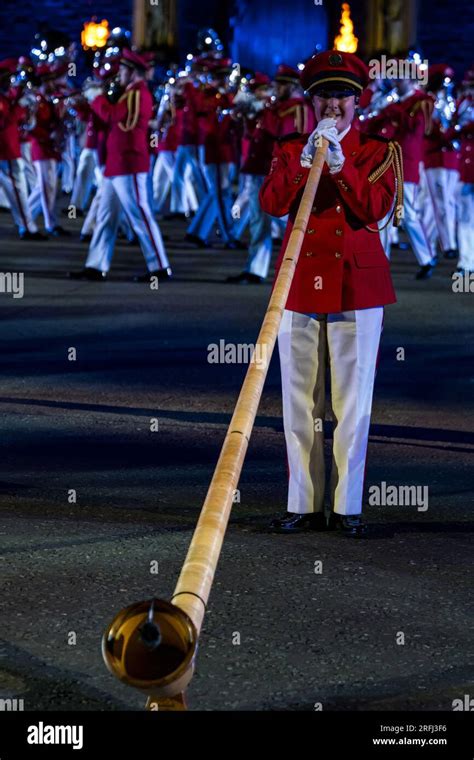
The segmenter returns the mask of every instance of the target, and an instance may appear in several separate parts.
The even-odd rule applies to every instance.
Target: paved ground
[[[0,696],[24,697],[26,709],[141,709],[143,697],[110,677],[101,660],[99,637],[112,616],[123,606],[155,595],[169,598],[177,578],[214,466],[246,367],[207,363],[207,345],[220,341],[246,343],[254,341],[269,295],[269,286],[228,286],[223,279],[240,268],[246,253],[218,250],[196,251],[183,242],[184,225],[163,224],[176,278],[154,292],[130,279],[143,266],[139,248],[119,245],[109,283],[82,283],[66,279],[67,270],[82,265],[86,248],[77,241],[78,224],[71,222],[74,238],[34,244],[19,243],[9,230],[10,218],[0,215],[1,271],[25,272],[25,298],[0,293],[3,427],[1,441],[1,565]],[[452,293],[449,262],[442,262],[431,282],[415,283],[412,253],[394,254],[393,269],[399,303],[387,309],[370,444],[367,483],[429,486],[429,509],[423,513],[414,506],[367,507],[372,535],[359,543],[330,535],[274,536],[266,528],[271,516],[285,509],[286,472],[277,359],[273,360],[241,482],[241,503],[235,505],[206,617],[196,674],[188,694],[191,709],[311,710],[320,701],[325,709],[451,709],[452,699],[474,694],[472,675],[473,383],[473,295]],[[159,560],[159,576],[150,574],[150,561]],[[68,503],[69,488],[77,491],[77,503]],[[316,560],[323,561],[323,574],[313,572]],[[77,361],[68,361],[68,349],[76,348]],[[159,432],[149,431],[152,418],[158,419]],[[78,635],[75,647],[67,642],[72,630]],[[405,361],[397,361],[398,348],[405,348]],[[233,633],[240,632],[241,645],[233,645]]]

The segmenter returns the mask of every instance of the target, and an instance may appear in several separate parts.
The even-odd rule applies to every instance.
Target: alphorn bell
[[[171,602],[155,599],[134,604],[120,611],[107,628],[102,638],[102,651],[105,662],[110,671],[126,684],[141,690],[148,695],[147,709],[173,710],[186,709],[185,690],[192,678],[199,635],[231,510],[234,491],[237,487],[271,358],[318,186],[329,143],[323,138],[316,151],[296,217],[258,338],[203,506]]]

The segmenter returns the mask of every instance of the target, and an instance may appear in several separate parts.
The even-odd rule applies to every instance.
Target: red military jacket
[[[262,127],[262,120],[260,116],[253,118],[245,118],[245,124],[244,133],[242,141],[242,160],[241,169],[242,173],[263,176],[269,173],[271,163],[274,143],[274,137],[266,130]]]
[[[472,96],[466,95],[459,100],[458,105],[458,118],[461,128],[456,134],[461,143],[460,160],[459,171],[460,169],[460,178],[463,183],[474,183],[474,105]]]
[[[392,165],[393,154],[387,141],[371,138],[353,126],[341,143],[345,158],[344,166],[339,173],[331,175],[325,163],[286,306],[290,310],[302,313],[329,313],[380,306],[396,302],[387,258],[381,245],[377,224],[390,210],[394,201],[395,187],[395,174]],[[279,217],[289,213],[289,220],[276,268],[278,273],[309,171],[300,165],[300,155],[308,136],[301,136],[276,143],[270,172],[259,191],[262,209],[269,214]],[[367,226],[377,232],[367,231]]]
[[[60,143],[62,128],[62,121],[60,117],[60,109],[55,106],[50,99],[41,94],[37,94],[36,121],[34,128],[30,131],[31,141],[31,153],[33,161],[52,159],[59,161],[61,160],[61,147]]]
[[[225,112],[232,108],[232,96],[227,93],[222,93],[212,87],[207,87],[194,91],[194,106],[197,123],[198,144],[205,146],[205,160],[206,164],[236,162],[236,149],[234,135],[234,124],[230,114]]]
[[[433,120],[432,129],[429,135],[425,135],[424,142],[424,165],[426,169],[433,168],[443,168],[455,170],[459,170],[459,152],[454,149],[451,143],[452,131],[446,132],[443,131],[439,122]]]
[[[21,157],[20,138],[20,122],[24,119],[25,112],[23,108],[11,98],[4,94],[0,94],[0,160],[12,160]]]
[[[148,172],[150,159],[149,123],[152,117],[153,105],[152,97],[145,82],[142,80],[129,86],[116,104],[112,104],[104,95],[100,95],[92,101],[91,108],[97,115],[109,128],[106,145],[106,153],[105,176],[109,177]]]
[[[402,149],[404,178],[405,182],[419,183],[420,176],[419,165],[424,159],[424,137],[432,131],[431,116],[434,101],[421,90],[416,90],[413,94],[404,100],[391,104],[381,111],[379,115],[365,122],[365,127],[372,135],[379,134],[386,138],[397,141]]]
[[[314,111],[310,102],[305,97],[295,97],[283,101],[279,101],[266,108],[261,118],[261,127],[271,135],[277,139],[296,133],[304,134],[312,132],[316,125]]]

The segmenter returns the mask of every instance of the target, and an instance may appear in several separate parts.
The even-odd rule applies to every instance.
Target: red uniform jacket
[[[0,160],[12,160],[21,157],[20,138],[20,122],[24,119],[25,113],[24,109],[15,102],[15,100],[4,94],[0,94]]]
[[[389,154],[387,142],[362,134],[353,126],[341,143],[345,158],[344,166],[339,173],[331,175],[325,164],[319,185],[286,306],[287,309],[303,313],[329,313],[380,306],[396,301],[387,259],[383,250],[376,223],[388,213],[394,200],[395,188],[395,175],[390,163],[375,178],[370,175],[379,167],[383,168],[384,160]],[[279,217],[289,213],[289,220],[277,266],[278,271],[294,221],[309,170],[300,166],[300,154],[307,140],[307,135],[283,141],[276,144],[270,173],[263,183],[260,193],[261,206],[266,213]],[[368,232],[366,225],[378,231]]]
[[[377,116],[369,120],[365,124],[366,129],[372,134],[379,134],[386,138],[397,141],[402,148],[404,177],[405,182],[419,183],[420,176],[419,171],[419,164],[424,160],[424,138],[431,130],[431,115],[434,101],[423,92],[418,90],[408,98],[388,106]]]
[[[232,96],[226,93],[222,93],[211,87],[206,87],[200,90],[195,91],[194,98],[194,106],[198,129],[197,136],[199,145],[205,145],[205,162],[209,164],[214,163],[220,163],[235,162],[237,157],[234,136],[234,125],[231,115],[222,113],[232,107]]]
[[[424,165],[426,169],[433,168],[443,168],[455,170],[459,170],[459,153],[452,146],[450,139],[455,133],[451,136],[451,130],[447,133],[443,132],[438,121],[433,120],[431,133],[425,136],[424,141]]]
[[[196,146],[198,143],[198,126],[197,107],[198,91],[190,81],[184,85],[183,94],[178,98],[182,101],[179,108],[182,108],[182,121],[179,136],[179,145],[191,145]]]
[[[474,183],[474,122],[471,122],[462,127],[461,132],[459,133],[461,141],[460,166],[460,178],[463,183]]]
[[[310,102],[305,97],[296,97],[284,101],[280,101],[268,107],[263,113],[261,120],[261,126],[271,135],[277,139],[287,136],[296,132],[302,134],[311,133],[314,129],[316,125],[314,111]]]
[[[256,175],[265,176],[269,172],[271,163],[274,143],[274,137],[263,127],[261,115],[254,119],[245,118],[245,129],[242,141],[242,162],[241,169],[242,173]]]
[[[104,175],[108,177],[148,172],[150,159],[149,154],[149,123],[152,117],[153,105],[152,97],[145,82],[140,81],[128,87],[117,104],[110,103],[105,96],[101,95],[94,99],[91,105],[92,109],[109,128],[106,145],[106,162]]]
[[[42,160],[53,159],[57,161],[61,161],[61,147],[60,143],[62,128],[62,122],[59,110],[51,101],[42,94],[37,94],[36,122],[34,128],[30,131],[31,139],[31,152],[33,161]]]

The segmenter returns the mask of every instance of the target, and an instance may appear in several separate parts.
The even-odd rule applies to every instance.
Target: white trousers
[[[241,173],[239,179],[239,193],[232,206],[231,212],[234,225],[234,233],[235,239],[240,240],[246,228],[249,223],[250,213],[249,203],[253,188],[252,179],[252,175]]]
[[[231,173],[234,166],[230,163],[223,163],[219,164],[204,164],[204,171],[208,189],[188,230],[189,233],[196,235],[205,241],[209,238],[215,226],[219,227],[224,242],[228,242],[234,237],[233,230],[233,222],[231,212],[232,201],[231,192]]]
[[[171,209],[173,212],[189,214],[192,211],[196,211],[200,202],[204,198],[206,191],[206,185],[202,169],[200,164],[197,146],[189,145],[182,145],[177,148],[171,192]]]
[[[110,269],[122,208],[137,237],[149,271],[155,271],[169,266],[160,231],[151,211],[148,199],[147,182],[147,173],[142,173],[110,177],[104,177],[100,191],[100,197],[95,228],[89,250],[86,266],[106,272]]]
[[[458,198],[458,233],[459,255],[458,267],[462,268],[470,272],[474,272],[474,183],[460,183]]]
[[[422,207],[422,219],[424,227],[431,245],[433,245],[433,239],[439,238],[442,251],[453,250],[457,248],[456,241],[456,193],[459,180],[459,171],[442,167],[425,169],[426,184],[429,196]]]
[[[68,133],[66,139],[66,145],[61,157],[61,188],[64,193],[68,194],[72,192],[74,183],[76,163],[76,140],[74,134]]]
[[[31,193],[37,183],[37,177],[36,172],[31,155],[31,143],[27,141],[22,142],[20,147],[21,153],[24,163],[25,176],[26,180],[28,193]]]
[[[245,270],[264,279],[267,277],[270,265],[272,252],[272,217],[264,212],[261,207],[259,201],[259,191],[265,178],[264,176],[256,175],[247,175],[249,178],[250,192],[249,197],[249,228],[250,236],[249,255],[246,263]]]
[[[169,151],[159,151],[154,165],[152,179],[153,203],[153,208],[156,213],[160,213],[163,208],[171,189],[175,165],[175,152]],[[174,211],[171,205],[169,210]]]
[[[24,163],[22,158],[0,161],[0,187],[4,192],[15,223],[18,226],[20,234],[26,231],[34,232],[38,229],[32,218],[28,203],[27,187],[24,169]]]
[[[323,511],[325,487],[324,432],[320,429],[325,416],[325,390],[326,368],[330,367],[331,397],[335,425],[333,436],[333,458],[330,483],[332,508],[338,514],[348,515],[361,513],[367,447],[376,364],[383,319],[383,306],[369,309],[314,316],[284,310],[278,338],[282,380],[283,416],[289,471],[288,511],[298,514]]]
[[[37,178],[37,183],[30,195],[28,199],[29,208],[33,219],[42,211],[45,227],[50,233],[53,230],[57,223],[55,211],[56,197],[58,182],[58,162],[53,159],[42,159],[34,162]]]
[[[89,148],[83,148],[80,155],[71,198],[69,203],[82,211],[85,210],[93,187],[95,176],[95,171],[99,164],[98,157],[98,150]]]
[[[404,191],[403,225],[409,239],[412,248],[419,265],[422,266],[430,264],[433,258],[433,252],[431,247],[424,227],[422,221],[418,195],[419,191],[419,185],[411,182],[404,182]]]

